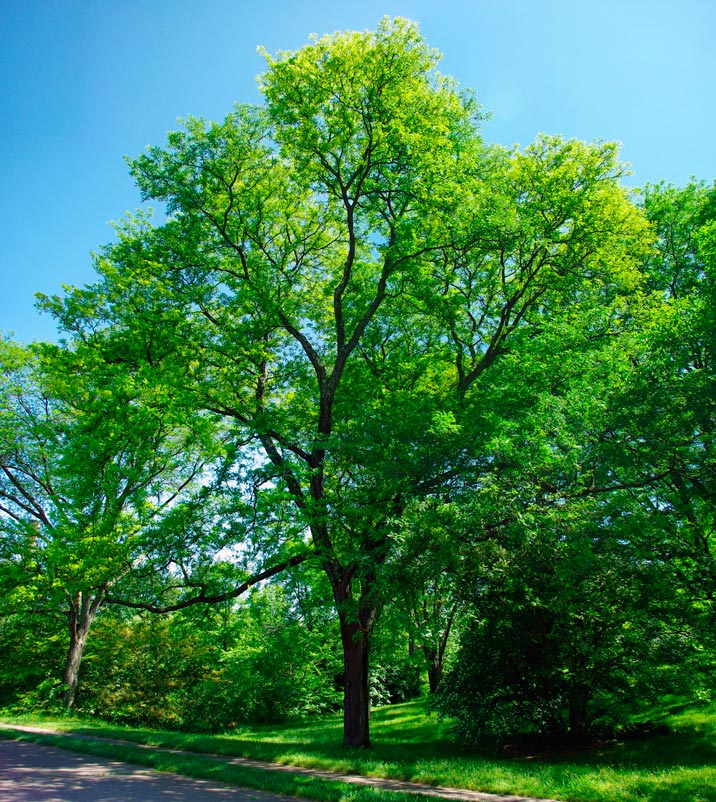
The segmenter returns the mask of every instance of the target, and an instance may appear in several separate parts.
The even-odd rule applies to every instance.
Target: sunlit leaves
[[[224,586],[210,554],[233,548],[232,559],[252,565],[310,547],[327,573],[344,626],[361,629],[343,639],[345,647],[368,642],[376,613],[391,593],[381,574],[398,540],[401,518],[424,500],[490,507],[478,530],[491,535],[506,520],[532,528],[536,508],[583,492],[594,478],[593,446],[629,363],[617,345],[634,329],[634,304],[641,306],[639,268],[654,240],[643,215],[619,182],[623,174],[616,146],[543,136],[525,150],[490,147],[482,140],[477,102],[436,70],[439,58],[409,21],[384,19],[374,32],[339,32],[267,58],[262,107],[239,106],[219,124],[191,117],[166,142],[129,162],[143,198],[165,204],[165,218],[131,217],[118,227],[117,240],[97,254],[98,284],[43,302],[76,337],[71,348],[78,370],[101,378],[90,386],[99,401],[121,399],[114,423],[102,421],[107,443],[120,444],[122,431],[149,432],[154,422],[190,433],[218,466],[193,504],[166,518],[178,526],[151,530],[160,553],[182,552],[166,561],[187,589]],[[137,469],[125,460],[106,469],[105,486]],[[140,447],[137,464],[151,462],[151,447]],[[180,531],[191,532],[184,551]]]

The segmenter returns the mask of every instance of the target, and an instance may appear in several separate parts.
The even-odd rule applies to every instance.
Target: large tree
[[[220,124],[191,119],[167,142],[130,163],[144,198],[166,202],[168,219],[159,226],[144,218],[130,219],[97,259],[98,285],[46,302],[66,329],[97,345],[107,359],[124,359],[149,386],[172,387],[169,400],[190,414],[209,409],[231,426],[233,457],[259,508],[276,503],[284,516],[288,499],[293,508],[288,526],[298,550],[307,541],[329,579],[340,622],[345,671],[344,744],[369,746],[368,658],[371,634],[387,583],[381,579],[394,542],[395,526],[411,499],[474,483],[496,466],[487,442],[495,430],[493,413],[480,402],[503,357],[540,333],[542,320],[597,303],[610,310],[629,287],[645,240],[642,219],[621,186],[615,147],[543,138],[524,152],[485,147],[479,133],[479,110],[472,97],[436,71],[438,59],[409,21],[385,19],[375,32],[327,35],[296,51],[270,57],[260,85],[266,102],[260,107],[240,106]],[[593,325],[595,338],[606,333],[576,314],[574,325]],[[618,329],[619,313],[599,317]]]
[[[712,643],[714,584],[714,422],[715,376],[714,275],[716,199],[714,188],[694,181],[682,189],[662,184],[645,188],[642,202],[657,239],[641,267],[644,282],[627,310],[618,337],[601,338],[601,347],[582,350],[583,332],[552,317],[542,335],[505,360],[506,382],[493,388],[493,408],[508,403],[520,423],[507,431],[496,457],[503,466],[499,482],[475,495],[482,525],[476,525],[472,580],[463,579],[459,586],[467,589],[472,620],[463,634],[460,655],[442,699],[447,711],[457,716],[461,729],[474,737],[519,730],[566,731],[575,736],[616,721],[631,708],[669,692],[695,690],[709,669],[706,645]],[[491,521],[499,524],[488,545],[479,538]],[[592,314],[600,318],[604,310],[594,306]],[[557,342],[568,350],[559,355]]]
[[[645,475],[651,474],[656,480],[637,494],[642,508],[660,524],[673,560],[680,566],[696,598],[712,603],[716,595],[716,514],[716,289],[716,186],[694,181],[681,188],[662,184],[646,187],[643,198],[644,208],[658,235],[658,246],[647,265],[647,278],[654,300],[646,316],[642,340],[635,359],[635,379],[626,400],[633,412],[629,421],[622,421],[627,437],[627,465]]]

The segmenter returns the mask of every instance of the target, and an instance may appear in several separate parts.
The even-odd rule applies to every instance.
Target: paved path
[[[252,802],[295,802],[295,800],[258,791],[235,788],[213,782],[198,780],[174,774],[162,773],[125,763],[69,752],[60,748],[17,741],[0,739],[0,802]]]
[[[25,732],[77,738],[82,740],[114,743],[150,751],[198,756],[225,764],[325,778],[351,784],[366,785],[387,790],[444,798],[458,802],[556,802],[547,799],[490,793],[387,779],[370,777],[297,767],[239,757],[229,757],[149,746],[133,742],[90,736],[80,736],[48,729],[0,723],[0,727]],[[210,800],[222,802],[226,799],[245,801],[251,799],[265,801],[282,799],[277,796],[258,791],[233,790],[234,796],[164,796],[149,797],[137,796],[107,796],[106,802],[140,802],[169,799],[173,802],[202,802]],[[55,797],[3,797],[3,763],[0,757],[0,802],[46,802],[55,802]],[[142,768],[132,767],[144,776],[179,776],[161,774]],[[89,801],[104,802],[106,797],[76,796],[77,802]],[[75,802],[75,798],[56,797],[63,802]],[[87,758],[88,764],[99,764],[104,761]],[[126,766],[130,765],[113,762],[114,766]]]

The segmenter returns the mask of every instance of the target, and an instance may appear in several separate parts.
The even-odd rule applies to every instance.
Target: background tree
[[[505,384],[493,386],[493,410],[507,404],[516,415],[502,417],[493,446],[500,475],[493,486],[483,485],[473,502],[483,519],[475,524],[476,553],[468,591],[471,622],[462,634],[460,654],[442,698],[443,708],[455,714],[463,731],[474,738],[528,731],[567,733],[580,737],[590,730],[611,727],[629,711],[669,691],[690,692],[707,682],[708,663],[699,662],[708,651],[713,580],[712,530],[713,336],[709,249],[714,190],[693,183],[683,190],[663,186],[647,188],[643,202],[658,239],[642,264],[643,291],[632,295],[627,306],[586,305],[572,313],[586,315],[584,325],[565,327],[559,316],[552,316],[515,361],[510,354],[503,361]],[[496,525],[487,546],[478,533]]]
[[[471,541],[473,532],[471,521],[467,522],[461,506],[434,498],[416,500],[406,510],[387,573],[393,587],[392,594],[409,638],[409,651],[421,654],[420,663],[427,673],[429,692],[433,694],[437,691],[444,672],[451,637],[458,628],[464,600],[458,590],[462,572],[461,565],[465,543]]]
[[[634,535],[629,515],[617,510],[596,510],[592,498],[571,509],[537,507],[522,513],[518,526],[502,529],[500,536],[478,546],[464,579],[471,618],[461,635],[459,652],[439,695],[438,707],[454,717],[461,734],[472,741],[535,733],[581,740],[589,735],[611,733],[636,710],[669,694],[688,693],[699,686],[699,634],[690,621],[691,611],[670,569],[641,551],[644,542]]]
[[[137,403],[136,393],[123,372],[113,374],[104,364],[102,373],[89,371],[86,364],[77,365],[76,355],[56,348],[25,349],[3,340],[0,355],[2,371],[0,419],[0,520],[2,528],[1,567],[6,592],[5,605],[17,615],[33,612],[60,613],[66,618],[70,640],[62,676],[65,706],[71,707],[75,700],[79,669],[90,628],[111,587],[141,558],[141,536],[150,523],[162,515],[198,475],[202,466],[196,429],[180,427],[162,407]]]
[[[622,472],[636,484],[640,478],[642,486],[633,488],[632,496],[659,527],[664,551],[681,570],[685,584],[699,600],[711,606],[716,585],[716,567],[713,540],[716,524],[716,455],[714,437],[716,426],[716,250],[716,188],[693,181],[682,189],[662,184],[645,188],[643,198],[644,208],[655,229],[659,244],[646,266],[646,277],[651,294],[649,306],[644,311],[641,339],[635,349],[633,379],[621,402],[631,415],[618,418],[611,441],[623,440]]]

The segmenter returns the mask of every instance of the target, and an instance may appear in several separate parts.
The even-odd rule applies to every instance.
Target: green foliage
[[[643,262],[644,290],[627,299],[608,290],[600,299],[581,294],[566,311],[554,310],[520,352],[507,355],[489,392],[495,475],[461,505],[464,513],[473,507],[476,549],[468,599],[473,620],[463,632],[459,657],[442,698],[443,709],[455,714],[461,732],[474,739],[524,732],[609,731],[629,712],[670,691],[694,692],[705,682],[712,642],[713,554],[713,442],[714,360],[709,246],[714,212],[713,189],[695,183],[681,190],[663,186],[647,188],[643,203],[658,240]]]
[[[387,578],[391,585],[394,599],[392,613],[408,636],[410,649],[415,653],[411,661],[413,668],[418,667],[427,672],[430,693],[439,686],[454,639],[450,635],[458,630],[464,605],[457,588],[460,581],[461,548],[465,541],[466,530],[471,528],[472,522],[461,505],[447,501],[431,498],[427,500],[415,500],[406,510],[395,538],[394,549],[387,566]]]
[[[200,455],[203,419],[199,415],[188,426],[171,416],[172,408],[161,409],[142,396],[128,369],[101,360],[80,345],[74,350],[45,345],[24,349],[5,340],[0,347],[0,519],[3,536],[0,546],[0,582],[5,590],[4,605],[15,615],[64,615],[67,620],[70,642],[62,676],[67,706],[73,705],[84,645],[94,619],[110,590],[141,561],[145,535],[150,528],[197,478],[211,452]]]
[[[394,658],[383,662],[373,657],[371,661],[370,678],[370,697],[372,706],[379,706],[400,703],[418,697],[421,691],[421,667],[417,662],[406,657],[399,659]]]
[[[477,555],[468,579],[471,619],[462,632],[455,665],[444,681],[437,707],[455,718],[460,735],[473,742],[533,733],[579,739],[591,734],[610,734],[639,708],[670,693],[690,693],[705,680],[699,672],[698,634],[690,628],[691,606],[682,598],[665,565],[641,556],[632,544],[622,538],[614,521],[607,531],[554,528],[553,533],[528,534],[522,543],[492,544]],[[541,515],[543,527],[549,519]]]
[[[202,717],[216,730],[249,719],[287,718],[334,708],[337,667],[327,639],[340,637],[344,652],[345,744],[368,746],[370,648],[375,699],[414,693],[418,648],[436,689],[455,627],[463,630],[462,652],[452,675],[459,721],[471,733],[531,726],[540,730],[585,729],[607,717],[607,701],[630,702],[670,686],[671,667],[688,651],[673,625],[687,610],[695,617],[696,643],[706,649],[714,586],[714,258],[716,243],[713,190],[703,185],[648,188],[641,209],[623,187],[616,145],[542,136],[522,151],[485,145],[476,100],[436,70],[439,58],[408,20],[385,18],[374,32],[336,33],[267,59],[262,106],[239,106],[220,123],[193,118],[129,165],[144,199],[166,204],[167,217],[129,216],[96,258],[97,283],[42,301],[71,339],[60,348],[42,347],[34,357],[5,342],[0,415],[0,513],[5,530],[0,577],[18,610],[30,597],[57,611],[70,598],[80,627],[69,633],[79,655],[93,617],[107,599],[145,610],[177,613],[162,623],[119,616],[119,631],[139,646],[147,682],[137,680],[108,628],[88,670],[85,703],[123,719],[192,727]],[[325,577],[253,593],[248,607],[226,608],[222,634],[190,627],[196,602],[223,603],[310,557]],[[160,656],[162,643],[177,657],[170,664]],[[655,646],[637,656],[639,639]],[[478,686],[483,707],[469,700]]]
[[[414,652],[405,618],[394,604],[383,609],[378,619],[371,644],[370,659],[370,697],[372,706],[400,703],[418,697],[421,693],[423,670],[423,661]]]
[[[280,585],[270,585],[251,594],[245,603],[235,609],[227,602],[222,607],[175,613],[165,616],[121,616],[106,614],[98,619],[83,669],[79,710],[117,722],[196,731],[225,731],[250,721],[278,721],[316,715],[337,709],[341,700],[336,680],[341,671],[341,662],[330,645],[335,636],[335,621],[323,622],[320,627],[310,625],[292,605],[290,595]]]
[[[342,672],[342,664],[333,645],[337,637],[336,621],[325,622],[319,629],[309,626],[289,608],[289,600],[278,586],[269,586],[263,591],[253,594],[236,622],[237,636],[232,646],[222,657],[224,696],[232,698],[233,723],[275,721],[311,716],[339,709],[341,696],[337,681]]]
[[[0,663],[0,707],[19,712],[28,712],[55,708],[57,701],[57,690],[61,687],[62,661],[67,649],[67,638],[66,625],[57,618],[45,615],[28,615],[24,609],[18,612],[16,602],[4,596],[4,603],[0,603],[0,654],[4,655]]]
[[[681,189],[659,184],[644,190],[644,207],[659,237],[659,246],[645,268],[654,299],[645,313],[643,337],[636,355],[636,367],[633,384],[623,401],[631,407],[630,421],[621,421],[629,439],[632,473],[648,471],[658,478],[651,491],[640,494],[640,505],[651,514],[693,594],[710,608],[716,581],[716,566],[712,540],[716,525],[716,456],[714,436],[716,429],[716,331],[714,309],[716,302],[716,251],[713,246],[716,227],[716,189],[694,181]]]

